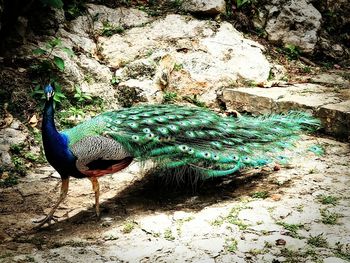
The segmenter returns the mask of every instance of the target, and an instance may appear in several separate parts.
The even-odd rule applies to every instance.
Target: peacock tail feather
[[[310,132],[319,128],[320,122],[307,113],[297,112],[292,112],[282,115],[273,115],[257,117],[243,116],[237,118],[221,116],[211,111],[201,108],[172,105],[147,105],[103,113],[68,130],[62,132],[69,140],[69,147],[88,136],[105,136],[113,139],[122,145],[127,152],[141,162],[151,160],[162,169],[180,169],[185,167],[190,170],[205,177],[213,177],[229,175],[245,167],[256,167],[263,166],[273,161],[283,162],[284,158],[280,153],[285,149],[293,148],[300,135],[306,131]]]

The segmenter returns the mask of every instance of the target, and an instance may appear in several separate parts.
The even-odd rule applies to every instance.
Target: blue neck
[[[68,147],[68,138],[57,131],[54,121],[54,117],[53,98],[50,98],[45,104],[43,115],[42,132],[42,136],[45,153],[46,157],[48,161],[60,174],[63,179],[69,176],[74,174],[76,170],[75,165],[75,158],[71,152]]]

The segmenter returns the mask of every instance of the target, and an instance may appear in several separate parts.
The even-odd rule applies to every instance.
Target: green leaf
[[[85,93],[84,98],[88,100],[92,100],[92,97],[90,95],[86,94]]]
[[[82,93],[82,91],[79,86],[75,86],[76,92],[76,93],[80,94]],[[78,94],[74,94],[76,95]]]
[[[238,0],[236,1],[237,7],[238,8],[239,8],[247,4],[251,3],[251,0]]]
[[[48,43],[51,47],[55,47],[61,45],[62,42],[60,38],[56,38],[54,39],[49,41]]]
[[[58,57],[59,56],[54,56],[54,62],[58,69],[59,68],[62,72],[65,68],[65,64],[62,58]]]
[[[41,2],[45,5],[50,6],[55,8],[59,8],[58,9],[63,7],[63,1],[61,0],[41,0]]]
[[[33,54],[38,55],[42,55],[47,54],[47,51],[43,49],[39,48],[38,48],[34,50],[33,49]]]
[[[55,96],[58,98],[66,98],[66,96],[62,93],[55,93]]]
[[[62,47],[61,50],[65,52],[68,56],[73,57],[75,54],[73,50],[69,48],[65,47]]]

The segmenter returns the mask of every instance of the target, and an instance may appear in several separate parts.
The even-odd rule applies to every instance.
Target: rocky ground
[[[350,261],[350,146],[350,101],[348,69],[336,64],[331,71],[303,57],[289,61],[287,57],[295,54],[285,50],[281,53],[264,42],[265,46],[238,32],[229,21],[221,21],[220,17],[200,19],[187,13],[169,13],[159,16],[150,15],[150,10],[139,8],[110,8],[100,5],[88,4],[88,15],[82,15],[65,22],[63,14],[57,10],[55,19],[61,23],[55,35],[62,43],[46,56],[33,54],[33,49],[46,48],[53,36],[35,36],[17,51],[18,57],[9,60],[1,58],[5,66],[1,69],[2,93],[10,103],[2,112],[4,117],[0,123],[0,164],[13,166],[8,171],[0,167],[0,262],[275,262],[314,262],[337,263]],[[104,101],[104,108],[128,107],[136,103],[189,103],[228,113],[235,111],[251,114],[305,110],[320,118],[324,126],[319,134],[302,137],[290,163],[286,166],[273,166],[258,170],[244,171],[234,176],[205,181],[197,184],[169,185],[145,168],[140,168],[137,163],[120,173],[101,178],[102,217],[99,221],[94,217],[93,196],[90,181],[71,179],[69,196],[56,213],[59,222],[42,229],[34,229],[33,221],[47,212],[58,197],[60,180],[57,173],[40,156],[40,105],[38,96],[33,96],[33,67],[27,66],[53,61],[53,55],[62,59],[65,65],[59,74],[64,94],[79,95],[83,102],[68,97],[59,107],[57,121],[64,125],[68,119],[71,124],[100,111],[101,104],[89,105],[85,93]],[[285,21],[284,16],[289,9],[310,19],[318,18],[305,28],[312,28],[312,42],[303,39],[305,52],[314,47],[320,25],[318,11],[306,1],[301,1],[299,8],[287,6],[277,23]],[[318,155],[306,150],[315,143],[324,149],[324,154]],[[10,180],[12,172],[22,176],[27,171],[27,176],[20,177],[18,183]],[[298,42],[305,35],[304,28],[293,37]],[[222,4],[215,12],[221,13],[226,1],[216,1]],[[67,55],[67,47],[74,51],[74,56]],[[199,12],[213,12],[214,6]],[[77,84],[83,93],[76,93]],[[288,32],[282,38],[292,38]],[[273,18],[268,29],[275,23]]]
[[[93,195],[89,180],[72,180],[68,198],[56,213],[59,218],[59,222],[41,230],[33,230],[33,220],[40,217],[50,206],[58,195],[59,180],[52,169],[45,166],[39,168],[21,180],[17,186],[1,190],[1,262],[330,262],[345,262],[349,260],[350,246],[350,212],[349,208],[350,184],[350,149],[348,144],[325,138],[305,137],[292,163],[275,172],[272,167],[259,171],[248,171],[233,177],[207,181],[196,187],[184,188],[165,186],[153,177],[140,172],[136,163],[123,172],[102,178],[102,221],[96,221],[93,206]],[[302,150],[316,143],[323,146],[325,153],[319,157],[312,153],[307,154]]]

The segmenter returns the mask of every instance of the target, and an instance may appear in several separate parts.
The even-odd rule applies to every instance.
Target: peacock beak
[[[46,94],[47,101],[51,100],[49,99],[53,97],[54,97],[54,91],[51,91],[47,93]]]

